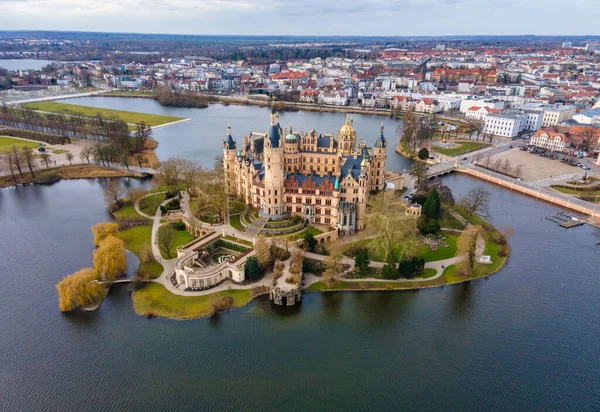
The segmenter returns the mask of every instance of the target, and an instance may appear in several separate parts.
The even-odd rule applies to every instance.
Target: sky
[[[486,35],[534,34],[541,35],[600,35],[600,0],[452,0],[0,0],[0,30],[51,30],[151,33],[246,35],[293,35],[430,36],[475,34]]]

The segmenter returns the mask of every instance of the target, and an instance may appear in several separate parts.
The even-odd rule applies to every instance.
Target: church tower
[[[284,138],[282,130],[279,124],[279,116],[274,111],[271,115],[271,125],[269,131],[265,137],[264,156],[263,158],[265,171],[264,180],[264,190],[263,203],[261,208],[263,215],[277,216],[281,215],[285,212],[284,191],[284,172],[283,168],[284,156]]]
[[[380,129],[380,133],[373,147],[373,151],[371,184],[371,189],[377,191],[384,190],[385,186],[386,156],[387,142],[384,136],[384,127],[382,121]]]
[[[233,196],[237,195],[236,186],[236,169],[235,171],[236,163],[236,143],[231,134],[231,128],[228,124],[226,138],[223,143],[224,148],[223,157],[223,161],[225,185],[226,194]]]
[[[338,152],[343,156],[349,155],[353,153],[356,143],[356,133],[353,127],[352,121],[348,113],[345,124],[343,125],[338,133]]]

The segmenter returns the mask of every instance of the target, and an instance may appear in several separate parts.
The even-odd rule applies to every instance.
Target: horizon
[[[306,0],[291,3],[280,0],[261,2],[254,0],[218,0],[174,1],[153,0],[143,3],[139,0],[106,0],[102,2],[59,0],[30,1],[26,0],[2,0],[0,4],[0,25],[6,30],[45,31],[49,30],[86,31],[104,33],[130,33],[200,35],[207,33],[214,35],[241,35],[366,36],[412,37],[417,36],[468,36],[472,33],[486,33],[490,36],[510,36],[515,26],[535,36],[585,36],[590,27],[596,27],[600,11],[597,2],[590,0],[573,0],[567,8],[557,0],[531,0],[524,4],[515,0],[507,0],[501,3],[481,3],[474,0],[435,0],[427,2],[423,0],[371,0],[367,2],[352,0],[341,3]]]

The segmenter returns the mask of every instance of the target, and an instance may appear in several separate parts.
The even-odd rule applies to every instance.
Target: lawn
[[[241,219],[241,214],[237,214],[235,215],[231,215],[230,218],[230,225],[234,228],[240,231],[244,231],[244,227],[241,223],[240,217]]]
[[[95,117],[99,112],[105,117],[116,117],[130,124],[135,124],[143,121],[150,126],[156,126],[184,119],[179,117],[150,114],[101,108],[61,103],[49,101],[43,102],[28,103],[21,105],[30,109],[54,113],[71,114],[76,113],[88,117]]]
[[[141,211],[149,216],[154,216],[159,208],[161,203],[165,201],[166,197],[166,193],[156,193],[158,194],[149,195],[141,199],[139,203],[139,207]]]
[[[125,203],[120,209],[112,213],[114,217],[120,220],[149,220],[145,217],[144,217],[137,212],[134,207],[131,203]]]
[[[161,249],[161,254],[164,259],[174,259],[177,255],[177,247],[184,245],[190,242],[196,238],[186,230],[173,230],[174,238],[173,245],[170,251],[170,256],[167,256]]]
[[[142,225],[140,226],[136,226],[123,230],[119,233],[121,238],[125,243],[126,248],[137,256],[140,261],[139,270],[146,272],[153,278],[155,278],[161,275],[163,270],[163,266],[152,258],[149,262],[143,262],[143,260],[148,259],[148,255],[151,255],[151,239],[152,225]]]
[[[457,243],[458,235],[443,233],[449,246],[448,248],[440,248],[436,251],[432,251],[429,247],[424,245],[418,254],[427,262],[447,259],[456,256],[457,250]],[[343,245],[343,253],[357,246],[364,245],[368,250],[370,260],[378,262],[382,262],[385,261],[385,255],[384,250],[380,247],[371,239],[367,239],[367,240],[354,242]],[[398,250],[401,246],[392,247],[392,253],[394,256],[398,255]]]
[[[323,233],[321,230],[313,226],[308,226],[306,229],[291,236],[289,237],[293,240],[303,239],[305,233],[312,233],[314,237],[315,236]]]
[[[449,156],[458,156],[483,148],[490,146],[490,144],[485,143],[481,142],[463,141],[458,141],[454,142],[461,145],[455,148],[448,148],[448,149],[435,146],[432,146],[432,149],[437,152]]]
[[[39,147],[39,143],[32,142],[14,138],[6,136],[0,136],[0,153],[8,149],[12,149],[13,145],[20,149],[24,147],[28,148],[35,149]]]
[[[232,296],[234,307],[240,307],[246,305],[251,299],[251,295],[249,290],[228,290],[202,296],[181,296],[170,293],[163,285],[155,283],[150,283],[143,288],[135,291],[132,298],[134,310],[141,315],[153,315],[167,318],[182,319],[191,319],[211,315],[213,312],[212,302],[223,296]]]
[[[62,149],[55,149],[51,151],[55,154],[63,154],[69,152],[68,150]]]

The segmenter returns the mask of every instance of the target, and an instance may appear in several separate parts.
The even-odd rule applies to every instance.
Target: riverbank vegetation
[[[104,178],[137,177],[141,176],[137,172],[95,165],[75,165],[71,166],[63,166],[52,168],[36,170],[32,173],[22,169],[22,177],[16,169],[14,175],[0,176],[0,188],[8,187],[16,185],[32,183],[37,184],[49,184],[57,182],[63,179],[83,179]]]
[[[97,246],[93,254],[93,268],[86,268],[64,278],[57,285],[59,311],[68,312],[78,308],[97,307],[106,294],[106,286],[103,282],[114,280],[126,272],[127,264],[124,242],[117,235],[115,223],[101,223],[93,226],[94,241]]]
[[[223,291],[201,296],[182,296],[174,294],[167,290],[163,285],[156,283],[149,283],[144,287],[135,291],[132,298],[134,310],[140,315],[152,317],[157,316],[168,318],[184,320],[210,316],[219,311],[228,310],[244,306],[252,300],[252,295],[251,290],[231,290]]]

